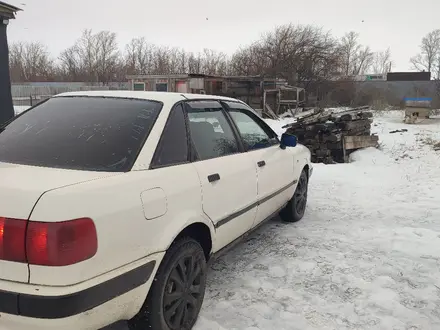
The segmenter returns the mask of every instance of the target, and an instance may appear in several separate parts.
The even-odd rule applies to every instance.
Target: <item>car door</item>
[[[277,136],[264,121],[255,114],[253,110],[241,103],[235,102],[225,102],[229,114],[238,130],[247,153],[252,159],[257,172],[258,190],[257,194],[258,198],[258,209],[254,227],[275,213],[289,201],[293,194],[298,179],[294,177],[294,155],[295,151],[281,148]]]
[[[255,220],[257,209],[257,185],[256,170],[252,157],[244,153],[236,132],[220,103],[216,101],[191,101],[186,103],[189,130],[195,153],[195,158],[193,164],[197,170],[201,182],[203,211],[212,221],[216,229],[216,236],[213,251],[219,250],[251,229]]]

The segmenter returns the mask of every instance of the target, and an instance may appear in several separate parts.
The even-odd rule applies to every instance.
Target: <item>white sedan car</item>
[[[207,263],[233,243],[279,212],[285,221],[294,222],[302,218],[306,208],[308,180],[312,172],[309,149],[296,143],[296,137],[285,134],[279,139],[267,124],[246,104],[234,99],[215,96],[171,93],[114,91],[66,93],[56,96],[21,114],[8,124],[0,127],[0,329],[16,330],[109,329],[139,329],[170,330],[191,329],[196,322],[205,294]]]

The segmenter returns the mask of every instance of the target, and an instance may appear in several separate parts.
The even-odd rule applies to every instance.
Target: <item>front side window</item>
[[[162,103],[147,100],[105,97],[93,97],[79,96],[77,97],[58,97],[50,99],[18,117],[0,131],[0,162],[46,167],[92,171],[125,172],[132,168],[141,149],[151,130],[162,107]]]
[[[227,103],[230,109],[229,113],[237,127],[242,138],[244,145],[245,149],[249,151],[269,147],[278,144],[278,139],[268,132],[257,122],[252,113],[236,106],[232,103]]]
[[[193,143],[200,160],[203,160],[230,155],[239,152],[237,140],[220,104],[215,101],[195,101],[187,103],[187,110],[189,123],[189,127]]]

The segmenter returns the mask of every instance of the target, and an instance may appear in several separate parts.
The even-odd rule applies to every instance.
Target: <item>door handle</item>
[[[212,174],[208,176],[208,181],[211,182],[219,181],[220,179],[220,175],[217,173],[213,174]]]
[[[258,167],[264,167],[266,165],[265,161],[261,161],[257,162]]]

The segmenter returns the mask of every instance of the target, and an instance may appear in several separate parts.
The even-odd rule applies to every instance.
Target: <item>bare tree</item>
[[[420,53],[411,58],[410,61],[414,69],[421,71],[425,71],[432,72],[437,80],[440,78],[440,29],[437,29],[427,34],[422,40],[420,47]]]
[[[153,54],[152,71],[153,74],[170,74],[169,62],[170,58],[170,50],[168,47],[160,46],[155,48],[155,50]]]
[[[202,74],[203,72],[203,63],[202,59],[201,54],[194,55],[196,54],[193,53],[189,53],[188,56],[188,67],[189,73],[198,74]]]
[[[76,52],[80,62],[80,67],[83,71],[85,75],[88,82],[92,83],[97,82],[96,67],[96,39],[91,30],[87,29],[89,30],[85,30],[79,40],[78,39],[73,48]]]
[[[96,43],[95,47],[96,75],[98,82],[105,84],[107,84],[112,81],[114,81],[118,70],[121,64],[120,55],[116,38],[116,34],[108,31],[102,31],[97,33],[94,37]]]
[[[369,70],[372,64],[373,60],[373,54],[368,46],[362,46],[359,42],[359,34],[355,32],[351,31],[344,35],[341,41],[340,49],[342,57],[341,66],[342,73],[346,76],[350,76],[363,74]]]
[[[188,58],[189,56],[187,52],[183,50],[180,50],[177,55],[179,57],[177,58],[178,64],[178,70],[177,68],[178,73],[189,73],[188,64]]]
[[[260,41],[256,42],[247,48],[241,49],[233,55],[230,64],[230,70],[238,74],[249,75],[264,75],[272,77],[278,77],[286,79],[292,84],[302,84],[307,86],[311,83],[324,79],[333,73],[339,65],[341,55],[337,40],[328,32],[316,27],[287,24],[279,27],[263,36]]]
[[[353,73],[355,75],[364,74],[369,71],[373,61],[374,55],[369,46],[365,46],[360,48],[360,50],[357,56]]]
[[[180,63],[181,57],[181,52],[185,53],[179,49],[175,47],[169,49],[168,62],[168,67],[169,65],[168,72],[171,74],[187,73],[185,71],[181,71]]]
[[[79,53],[76,47],[72,46],[61,52],[59,59],[59,73],[63,78],[63,80],[72,81],[81,81],[87,79],[86,74],[82,67],[82,61],[79,55]]]
[[[228,72],[232,75],[244,75],[249,76],[254,75],[265,74],[265,70],[267,69],[268,58],[267,60],[263,47],[263,45],[257,42],[246,48],[241,48],[233,54],[229,64]]]
[[[147,74],[151,72],[153,66],[153,62],[154,52],[155,46],[147,42],[147,41],[144,37],[132,39],[128,45],[126,46],[125,63],[127,67],[127,72],[130,74]]]
[[[23,82],[48,81],[52,79],[54,74],[54,63],[45,45],[39,42],[30,42],[26,43],[22,42],[14,43],[10,46],[10,65],[11,79],[12,81]]]
[[[190,53],[178,48],[174,48],[157,46],[148,43],[145,38],[134,38],[126,47],[124,61],[127,72],[131,74],[167,74],[190,73],[223,74],[227,73],[227,58],[226,54],[212,50],[205,49],[202,54],[196,54]]]
[[[9,64],[11,80],[13,82],[21,82],[25,81],[25,76],[23,72],[24,70],[23,58],[24,48],[24,43],[20,42],[14,42],[9,47]]]
[[[227,58],[226,54],[212,50],[208,49],[204,49],[202,57],[203,61],[202,65],[204,74],[212,75],[219,74],[226,74]]]
[[[329,79],[337,73],[348,75],[356,75],[364,73],[371,68],[380,72],[388,70],[390,63],[390,50],[375,54],[367,47],[359,44],[357,32],[349,32],[339,41],[330,32],[316,26],[287,24],[277,27],[246,47],[240,48],[232,56],[213,50],[205,49],[200,53],[193,53],[177,48],[153,45],[145,38],[134,38],[126,45],[123,54],[119,49],[116,38],[116,34],[109,31],[102,31],[95,33],[91,30],[85,30],[76,42],[60,54],[56,64],[51,60],[45,47],[40,44],[31,45],[17,44],[12,46],[10,63],[13,80],[40,79],[54,79],[58,76],[60,80],[107,84],[112,81],[124,81],[127,74],[161,74],[194,73],[214,75],[254,75],[283,78],[291,84],[302,85],[307,88],[311,84],[319,83]],[[435,39],[432,35],[423,42]]]
[[[337,40],[328,32],[323,31],[320,29],[309,30],[309,42],[303,45],[299,58],[297,60],[297,67],[298,81],[303,83],[304,87],[308,87],[310,83],[317,83],[332,77],[334,73],[340,65],[340,61],[341,55]]]
[[[60,69],[61,74],[69,81],[85,81],[91,83],[97,82],[97,67],[96,63],[97,49],[97,45],[95,36],[92,32],[92,30],[84,30],[80,38],[70,47],[62,52],[59,57]]]
[[[389,48],[384,51],[382,51],[374,53],[373,62],[371,67],[373,71],[373,73],[377,73],[384,74],[390,72],[392,67],[391,54],[391,52]]]
[[[342,69],[342,73],[347,76],[352,75],[353,73],[353,67],[355,64],[357,55],[361,47],[358,43],[358,39],[359,35],[352,31],[343,36],[341,43],[341,47],[342,61],[341,65]]]
[[[98,83],[107,84],[115,79],[123,64],[121,58],[116,38],[116,34],[108,31],[101,31],[95,34],[90,30],[85,30],[80,38],[76,41],[74,45],[61,53],[59,58],[60,64],[60,70],[64,76],[66,74],[68,80],[75,79],[80,79],[92,83]]]

